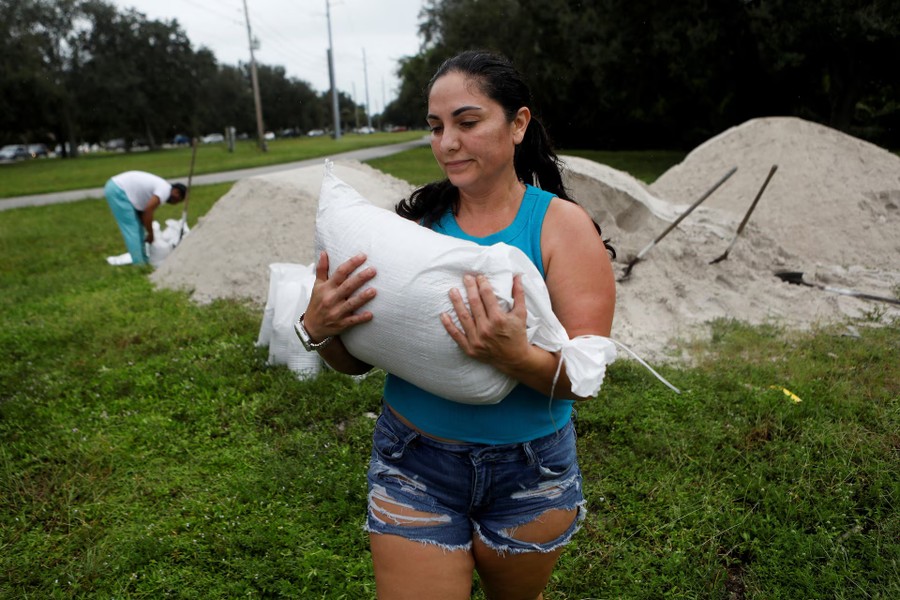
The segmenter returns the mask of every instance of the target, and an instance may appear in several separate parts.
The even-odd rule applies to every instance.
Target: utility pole
[[[381,129],[385,126],[384,119],[384,113],[386,109],[387,104],[386,103],[386,97],[384,76],[382,75],[381,81],[382,97],[382,103],[380,117],[380,125],[379,129]]]
[[[354,109],[355,122],[356,130],[359,130],[360,125],[359,124],[359,118],[357,96],[356,94],[355,81],[352,85],[352,89]]]
[[[338,93],[336,87],[336,81],[334,69],[334,57],[330,13],[330,0],[325,0],[326,4],[326,13],[327,17],[329,45],[328,52],[329,73],[332,95],[332,105],[334,128],[334,139],[340,139],[341,135],[341,128],[338,97]]]
[[[251,79],[255,105],[258,136],[258,146],[263,152],[267,152],[267,145],[264,136],[264,130],[259,87],[257,69],[254,54],[254,42],[251,31],[250,25],[249,14],[246,0],[243,0],[247,28],[250,53]]]
[[[371,131],[372,126],[371,117],[371,113],[369,99],[369,93],[367,71],[367,66],[365,49],[363,47],[362,51],[363,57],[364,77],[366,104],[365,103],[367,119],[367,125]]]

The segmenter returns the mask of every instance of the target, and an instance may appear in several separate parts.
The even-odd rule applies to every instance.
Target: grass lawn
[[[263,309],[227,300],[196,306],[182,293],[153,289],[146,267],[109,267],[103,258],[125,249],[104,201],[86,201],[0,212],[0,488],[0,598],[374,598],[374,583],[363,523],[366,503],[365,472],[384,374],[355,379],[330,372],[305,382],[283,367],[267,366],[267,349],[255,347]],[[630,360],[614,363],[598,397],[579,406],[577,425],[589,515],[582,531],[563,556],[545,595],[548,600],[603,598],[899,598],[900,587],[900,326],[877,320],[857,324],[862,337],[847,337],[840,325],[803,333],[718,320],[709,341],[691,346],[692,366],[660,366],[661,373],[683,391],[675,395]],[[376,161],[379,167],[416,182],[431,176],[427,148]],[[231,185],[196,186],[191,197],[192,221],[206,212]],[[654,155],[642,167],[649,182],[663,169]],[[181,216],[177,207],[162,207],[158,220]],[[639,153],[622,158],[638,166]]]
[[[620,152],[577,150],[569,151],[560,149],[559,154],[577,156],[605,164],[616,169],[624,171],[649,184],[669,168],[681,162],[685,156],[684,152],[670,151],[634,151]],[[426,146],[403,153],[369,161],[372,166],[409,181],[415,185],[420,185],[442,177],[441,172],[434,159],[430,147]]]
[[[179,147],[159,150],[127,153],[106,153],[85,154],[74,160],[52,159],[32,160],[0,165],[0,198],[79,189],[101,188],[109,177],[126,170],[144,170],[166,178],[187,177],[190,170],[192,148]],[[257,148],[255,141],[238,141],[233,152],[229,152],[225,144],[199,144],[195,164],[195,175],[291,162],[364,148],[404,142],[421,138],[426,132],[420,131],[377,133],[369,135],[348,134],[337,140],[326,137],[278,139],[268,142],[268,151],[264,153]]]

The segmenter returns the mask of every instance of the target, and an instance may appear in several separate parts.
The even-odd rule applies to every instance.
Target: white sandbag
[[[118,266],[130,265],[134,262],[129,252],[127,252],[120,255],[108,256],[106,259],[109,265]]]
[[[447,293],[452,288],[463,289],[463,276],[468,273],[485,273],[503,307],[512,307],[512,276],[521,273],[526,295],[528,340],[550,351],[560,351],[574,392],[583,398],[595,395],[603,382],[606,365],[616,359],[616,345],[601,336],[582,336],[571,341],[551,308],[549,293],[539,272],[522,251],[506,244],[483,246],[437,233],[372,204],[332,173],[332,164],[328,160],[320,194],[316,227],[316,247],[328,252],[330,272],[359,252],[367,254],[367,263],[378,271],[371,283],[378,295],[365,307],[375,315],[371,321],[348,330],[340,337],[350,352],[358,358],[398,376],[430,392],[453,401],[472,404],[489,404],[501,401],[517,383],[491,366],[467,357],[447,333],[438,318],[443,311],[455,315]]]
[[[162,230],[159,222],[153,221],[152,226],[154,233],[154,242],[145,245],[148,261],[153,267],[159,267],[162,263],[190,230],[186,223],[181,220],[166,219],[166,229]],[[133,260],[129,252],[120,255],[107,257],[108,264],[115,266],[131,265]]]
[[[287,263],[270,263],[268,267],[269,273],[269,283],[266,302],[264,309],[263,316],[256,344],[257,347],[267,347],[272,339],[274,314],[278,287],[285,278],[288,273],[299,272],[298,278],[308,270],[306,266]]]
[[[173,248],[179,244],[182,239],[190,233],[190,229],[186,222],[182,219],[166,219],[166,228],[159,233],[159,236],[162,241],[168,244]],[[154,230],[157,231],[158,223],[154,221]],[[155,232],[155,238],[157,237]]]
[[[269,284],[266,303],[264,307],[263,317],[256,345],[261,348],[269,345],[273,334],[273,323],[279,287],[286,282],[293,281],[302,281],[307,282],[306,299],[308,304],[308,299],[311,293],[315,275],[314,265],[305,265],[290,263],[270,263],[268,267],[269,273]],[[302,307],[305,311],[306,304]]]
[[[147,245],[148,262],[154,267],[159,267],[162,263],[180,242],[189,231],[188,225],[181,220],[166,219],[166,228],[162,231],[160,224],[154,220],[152,226],[154,233],[154,241]]]
[[[155,241],[147,245],[147,251],[148,261],[154,268],[159,267],[172,251],[173,247],[165,242],[154,240]]]
[[[315,376],[321,369],[322,362],[317,352],[306,352],[297,337],[293,327],[295,321],[305,310],[309,302],[315,275],[313,265],[303,265],[287,263],[271,263],[269,267],[269,290],[256,346],[262,347],[268,345],[269,350],[268,363],[272,365],[285,365],[292,371],[302,378]]]

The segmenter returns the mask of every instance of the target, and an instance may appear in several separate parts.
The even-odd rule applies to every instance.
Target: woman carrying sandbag
[[[530,344],[526,334],[525,292],[519,276],[512,281],[512,310],[502,309],[488,280],[482,275],[466,275],[459,289],[447,290],[455,314],[441,314],[442,326],[466,355],[488,364],[520,383],[498,404],[465,404],[444,399],[389,373],[386,378],[383,410],[376,424],[369,473],[368,528],[379,598],[468,599],[476,569],[488,598],[540,598],[558,558],[585,518],[585,504],[576,453],[573,408],[576,397],[557,354]],[[447,179],[421,187],[397,206],[397,213],[437,232],[487,245],[503,242],[523,250],[543,276],[556,314],[571,339],[581,335],[609,336],[614,311],[615,286],[609,248],[586,211],[569,199],[563,185],[559,165],[542,124],[532,115],[530,90],[506,58],[486,52],[465,52],[443,63],[428,86],[428,115],[432,150]],[[298,331],[308,347],[317,349],[332,368],[351,374],[365,373],[371,366],[353,357],[341,342],[340,333],[378,317],[365,309],[378,287],[365,287],[376,275],[363,254],[345,261],[329,277],[328,256],[321,254],[312,296]]]

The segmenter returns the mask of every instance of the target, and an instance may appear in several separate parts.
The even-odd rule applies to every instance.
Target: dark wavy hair
[[[507,57],[488,51],[474,50],[461,53],[443,62],[431,79],[425,90],[426,99],[430,93],[435,82],[447,73],[458,72],[464,75],[477,85],[480,92],[501,105],[508,121],[512,122],[520,108],[532,106],[531,92],[523,77]],[[545,128],[538,118],[533,114],[522,141],[514,150],[514,168],[519,179],[532,184],[565,200],[574,202],[563,184],[560,163]],[[441,218],[448,209],[457,215],[459,200],[458,189],[447,179],[427,184],[413,191],[409,198],[401,201],[394,207],[398,215],[430,226]],[[603,243],[613,258],[617,255],[607,239]],[[602,237],[599,225],[595,222],[596,229]]]

